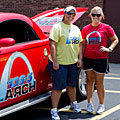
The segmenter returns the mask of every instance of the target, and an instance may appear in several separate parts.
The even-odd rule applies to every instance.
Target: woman
[[[68,6],[68,7],[64,9],[64,14],[62,22],[55,24],[51,30],[49,38],[50,42],[50,49],[51,55],[49,58],[49,67],[52,78],[53,85],[53,89],[51,95],[52,106],[53,108],[51,110],[51,118],[54,120],[59,120],[60,118],[57,112],[57,108],[58,104],[61,94],[62,90],[66,88],[67,92],[71,102],[71,106],[76,113],[81,112],[81,108],[78,105],[76,99],[76,89],[78,69],[81,65],[81,60],[80,55],[78,60],[78,54],[80,54],[81,53],[77,50],[80,48],[81,50],[81,40],[82,42],[81,34],[79,28],[71,23],[74,18],[76,14],[76,9],[72,6]]]
[[[88,101],[87,110],[89,113],[92,113],[94,109],[93,107],[92,100],[93,93],[94,87],[94,81],[97,87],[97,92],[99,100],[99,104],[98,108],[96,112],[98,114],[102,114],[104,111],[105,110],[104,105],[104,101],[105,91],[103,82],[104,80],[105,73],[109,72],[108,71],[108,53],[112,51],[118,43],[118,38],[115,33],[113,29],[107,24],[102,23],[101,20],[104,19],[104,15],[102,10],[103,9],[97,6],[92,9],[89,15],[90,15],[92,22],[92,23],[84,27],[82,31],[82,35],[84,43],[83,52],[84,50],[84,61],[83,59],[84,65],[84,69],[86,72],[87,86],[86,84],[87,97]],[[112,41],[110,46],[107,49],[107,38],[110,38],[111,42]]]

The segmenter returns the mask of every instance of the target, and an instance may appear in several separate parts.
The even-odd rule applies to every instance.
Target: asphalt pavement
[[[105,85],[105,105],[105,112],[101,115],[96,115],[96,112],[95,112],[92,114],[88,114],[86,111],[87,104],[87,100],[81,101],[79,104],[79,105],[82,109],[82,112],[79,114],[72,112],[74,111],[69,110],[70,105],[65,106],[61,106],[59,109],[59,114],[61,118],[61,120],[120,120],[120,64],[114,64],[110,63],[110,71],[109,73],[105,75],[104,85]],[[50,120],[50,112],[51,104],[50,99],[46,101],[47,102],[40,103],[31,107],[25,109],[6,116],[2,118],[0,118],[0,120],[19,120],[17,119],[26,120]],[[95,111],[96,111],[99,104],[98,102],[97,91],[95,91],[93,95],[93,102]],[[64,100],[63,103],[65,100],[65,98],[62,99]]]
[[[69,111],[64,112],[64,108],[62,113],[61,111],[60,113],[62,120],[120,120],[120,64],[110,64],[110,71],[109,73],[105,75],[104,86],[105,84],[105,101],[104,106],[105,104],[105,110],[104,114],[100,115],[96,115],[96,112],[92,113],[94,114],[89,114],[86,112],[87,104],[87,100],[85,100],[79,103],[79,105],[82,109],[82,113],[80,114],[76,114],[70,111],[68,112]],[[95,111],[96,111],[99,104],[97,95],[97,91],[95,91],[93,95],[93,102]]]

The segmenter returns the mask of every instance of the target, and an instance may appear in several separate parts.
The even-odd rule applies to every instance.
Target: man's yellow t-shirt
[[[80,29],[77,26],[72,24],[68,25],[63,23],[64,22],[60,22],[56,24],[52,27],[49,38],[53,40],[57,43],[56,46],[56,56],[59,63],[59,64],[63,65],[67,65],[76,63],[78,60],[78,55],[79,43],[83,41],[82,40]],[[49,59],[52,61],[52,59],[50,55]]]

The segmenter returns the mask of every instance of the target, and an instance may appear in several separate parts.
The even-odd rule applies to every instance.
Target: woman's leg
[[[104,104],[105,88],[104,87],[103,81],[104,83],[104,75],[106,74],[103,74],[95,73],[95,81],[97,88],[97,92],[99,100],[99,104]]]
[[[86,89],[87,95],[88,103],[91,103],[92,102],[92,98],[94,89],[94,85],[95,75],[94,71],[90,70],[88,71],[86,71],[86,81],[87,79]]]

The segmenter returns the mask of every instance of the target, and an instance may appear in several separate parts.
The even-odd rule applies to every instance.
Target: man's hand
[[[59,65],[58,61],[53,61],[53,69],[57,71],[59,69]]]

